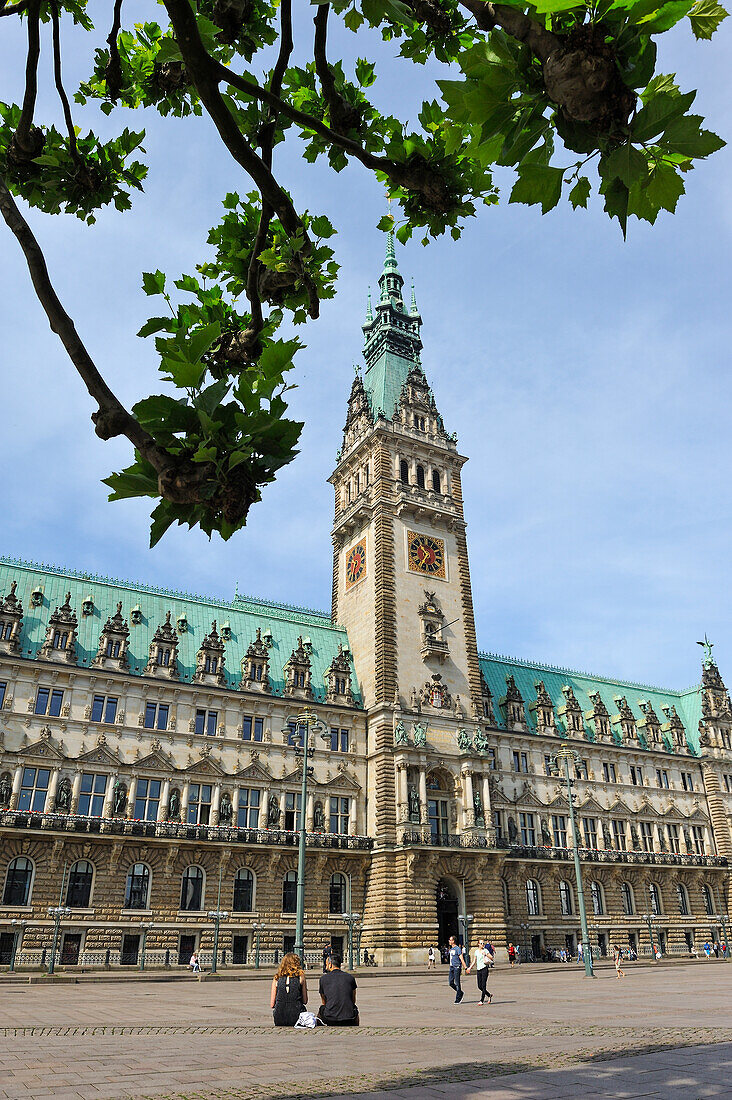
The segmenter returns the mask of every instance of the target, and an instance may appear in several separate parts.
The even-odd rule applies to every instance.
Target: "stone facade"
[[[151,962],[185,963],[193,949],[212,951],[215,911],[225,910],[218,937],[229,964],[251,964],[256,946],[265,962],[293,944],[301,770],[296,715],[312,710],[327,737],[316,736],[306,807],[305,948],[312,960],[329,938],[345,944],[344,911],[361,916],[360,943],[382,963],[422,962],[427,948],[462,930],[457,917],[471,915],[473,934],[519,944],[528,956],[577,944],[580,932],[571,847],[574,808],[592,942],[602,952],[616,942],[680,953],[722,936],[728,917],[732,844],[732,710],[727,690],[707,643],[699,686],[683,693],[478,652],[461,482],[462,456],[443,422],[420,362],[422,322],[413,296],[407,309],[390,239],[378,303],[366,313],[364,368],[351,387],[342,449],[331,479],[334,491],[332,616],[236,596],[230,603],[0,559],[0,965],[38,963],[54,935],[49,907],[63,905],[59,944],[65,965],[135,965],[145,949]],[[572,799],[553,759],[559,746],[573,747]]]

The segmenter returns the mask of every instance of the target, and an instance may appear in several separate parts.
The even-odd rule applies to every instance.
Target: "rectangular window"
[[[104,775],[88,773],[82,773],[81,784],[77,813],[82,816],[101,817],[103,812],[104,802],[108,777]]]
[[[682,786],[684,790],[690,792],[694,791],[693,775],[689,773],[682,772],[681,774]]]
[[[526,752],[513,751],[513,763],[514,771],[519,772],[528,773],[528,757]]]
[[[728,774],[724,775],[725,788],[728,793],[732,793],[732,775]]]
[[[189,824],[209,825],[213,787],[208,784],[191,784],[189,790],[188,814],[187,819]]]
[[[641,767],[630,765],[630,781],[632,785],[643,786],[643,776]]]
[[[91,712],[91,721],[101,723],[110,724],[114,724],[116,717],[118,702],[118,698],[109,696],[98,695],[94,695]]]
[[[701,826],[693,826],[692,831],[694,847],[696,854],[701,855],[705,855],[705,849],[704,828]]]
[[[36,812],[43,812],[51,773],[48,769],[25,768],[23,772],[18,804],[18,809]]]
[[[640,824],[642,848],[646,852],[651,852],[654,850],[653,827],[651,822],[641,821]]]
[[[563,815],[552,815],[551,819],[554,847],[567,848],[567,840],[566,817]]]
[[[597,819],[593,818],[582,818],[585,843],[586,848],[597,849]]]
[[[284,829],[292,831],[300,828],[301,795],[290,792],[285,792]]]
[[[303,734],[301,729],[299,729],[296,722],[291,719],[288,723],[289,732],[288,739],[289,746],[302,747],[302,742]]]
[[[244,716],[242,723],[242,739],[249,741],[262,742],[263,738],[263,717]]]
[[[157,704],[148,702],[146,706],[144,722],[144,728],[151,729],[166,730],[168,726],[169,708],[168,704]]]
[[[732,740],[730,734],[727,730],[721,730],[722,743],[724,748],[728,749],[732,748]]]
[[[669,846],[672,853],[676,854],[680,854],[680,847],[679,830],[677,824],[669,824],[666,826],[667,831]]]
[[[138,820],[155,821],[157,820],[162,785],[160,780],[138,779],[136,783],[136,793],[134,811],[134,818]]]
[[[575,775],[576,779],[587,780],[588,776],[587,766],[586,762],[583,760],[575,764]]]
[[[195,721],[195,733],[199,735],[216,736],[217,724],[218,712],[213,710],[197,709]]]
[[[495,748],[492,747],[488,749],[489,770],[496,770],[497,767],[496,754]]]
[[[519,816],[521,837],[521,841],[524,846],[534,846],[536,842],[535,826],[534,821],[534,815],[531,813],[520,813]]]
[[[347,835],[349,830],[349,798],[339,797],[330,797],[330,833]]]
[[[493,812],[493,822],[497,841],[500,841],[504,839],[503,819],[502,811],[497,810]]]
[[[242,828],[259,828],[260,799],[261,793],[259,789],[239,788],[239,794],[237,820],[237,825]]]
[[[449,835],[448,803],[444,800],[434,799],[428,799],[428,817],[431,833],[431,837],[435,840]]]
[[[616,782],[615,764],[603,762],[603,778],[605,782]]]
[[[544,769],[545,775],[550,776],[556,773],[553,765],[552,758],[550,754],[544,754]]]
[[[349,730],[336,727],[331,727],[330,733],[331,737],[330,747],[332,751],[348,752],[349,742]]]
[[[669,789],[669,783],[668,774],[666,770],[656,769],[657,783],[657,787],[662,788]]]
[[[63,690],[58,689],[38,688],[35,706],[35,714],[56,717],[60,717],[63,700]]]
[[[621,819],[613,819],[612,823],[614,844],[617,851],[626,851],[626,822]]]
[[[7,685],[6,682],[0,682],[0,708],[2,708],[4,702]]]

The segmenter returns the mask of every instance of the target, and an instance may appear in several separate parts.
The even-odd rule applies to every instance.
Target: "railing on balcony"
[[[714,855],[648,852],[642,851],[618,851],[610,849],[595,849],[579,847],[580,859],[584,862],[590,862],[684,866],[723,867],[728,865],[727,858]],[[569,860],[573,858],[572,848],[512,844],[504,839],[498,839],[495,847],[505,850],[511,857],[552,860]]]
[[[145,821],[112,818],[86,817],[78,815],[0,810],[0,826],[55,831],[66,831],[90,834],[143,837],[153,839],[172,839],[249,844],[297,846],[299,842],[299,831],[268,828],[240,828],[236,826],[195,825],[186,823]],[[358,850],[370,850],[375,843],[371,837],[315,832],[307,832],[306,838],[307,847]]]
[[[481,834],[464,833],[460,834],[448,834],[432,833],[429,829],[411,828],[403,830],[400,836],[400,843],[404,845],[428,845],[436,847],[459,848],[471,848],[486,849],[491,847],[488,837]]]

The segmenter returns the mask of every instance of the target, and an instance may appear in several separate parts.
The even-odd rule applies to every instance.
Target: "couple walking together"
[[[464,962],[466,975],[473,968],[463,946],[458,944],[455,936],[451,936],[449,943],[449,986],[456,991],[455,1003],[459,1004],[465,995],[461,987],[461,973]],[[494,954],[483,940],[479,940],[475,955],[475,963],[477,984],[481,994],[480,1005],[484,1004],[486,996],[490,1004],[492,1000],[492,994],[486,990],[490,963],[493,961]]]

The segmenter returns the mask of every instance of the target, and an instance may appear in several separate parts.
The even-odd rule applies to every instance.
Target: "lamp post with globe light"
[[[579,911],[583,941],[583,958],[586,977],[594,978],[592,956],[592,946],[590,942],[580,861],[578,848],[573,787],[573,781],[570,774],[570,762],[577,764],[581,763],[580,753],[566,744],[559,747],[552,757],[553,763],[558,773],[563,772],[567,790],[571,829],[571,842],[574,864]]]

